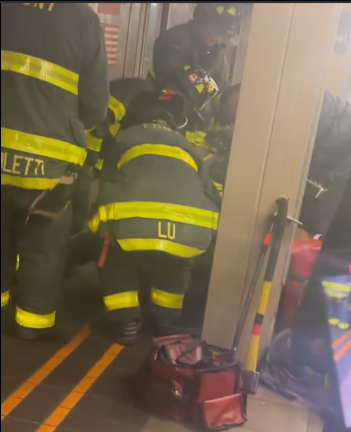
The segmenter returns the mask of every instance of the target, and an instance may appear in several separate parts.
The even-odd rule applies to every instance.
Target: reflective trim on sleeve
[[[8,305],[10,297],[9,291],[5,292],[2,292],[1,295],[1,308],[2,308]]]
[[[336,283],[334,282],[326,281],[322,281],[321,283],[324,289],[326,295],[331,298],[338,299],[344,299],[348,297],[351,292],[351,284]]]
[[[179,147],[175,147],[162,144],[142,144],[137,146],[136,146],[125,152],[117,164],[117,168],[120,169],[124,165],[135,158],[140,157],[146,155],[154,155],[168,157],[172,158],[177,159],[186,163],[192,167],[196,171],[198,171],[198,168],[194,160],[187,152],[183,150]]]
[[[86,157],[86,150],[76,145],[70,143],[55,139],[27,133],[1,127],[1,147],[30,154],[51,158],[56,160],[74,164],[77,165],[82,166]]]
[[[216,188],[219,192],[222,192],[223,190],[223,186],[219,183],[213,181],[214,184]]]
[[[153,303],[159,306],[164,308],[175,309],[181,309],[183,306],[184,295],[174,294],[169,293],[153,288],[152,291],[151,298]]]
[[[138,291],[132,291],[110,295],[103,298],[106,309],[110,311],[116,310],[120,309],[133,308],[139,307]]]
[[[43,60],[39,58],[15,52],[9,51],[1,50],[1,70],[13,72],[28,76],[48,83],[67,91],[75,95],[78,95],[78,90],[79,74],[72,72],[65,68],[50,62]]]
[[[115,118],[115,122],[119,122],[124,116],[126,111],[125,108],[125,106],[118,100],[112,96],[110,96],[109,101],[108,107],[113,113]]]
[[[122,240],[117,240],[121,248],[125,251],[158,251],[165,252],[172,255],[183,258],[192,258],[202,254],[206,251],[195,248],[187,246],[167,240],[155,239],[124,239]]]
[[[36,314],[30,312],[26,312],[18,307],[16,309],[15,321],[21,326],[33,329],[45,329],[53,327],[55,325],[55,321],[56,313],[54,312],[46,315],[42,315]]]
[[[86,131],[86,140],[87,148],[92,151],[99,153],[100,153],[101,150],[101,146],[103,139],[95,137],[90,131]]]
[[[1,185],[8,185],[18,187],[23,189],[36,190],[51,190],[58,184],[61,179],[51,179],[41,178],[21,177],[4,174],[2,172],[1,177]]]
[[[109,130],[112,136],[115,137],[117,134],[120,128],[121,127],[120,122],[118,122],[114,123],[114,124],[110,126]]]
[[[107,206],[100,206],[96,214],[89,223],[90,230],[96,232],[100,223],[125,219],[136,218],[163,220],[167,220],[172,222],[188,224],[210,229],[217,229],[219,214],[208,210],[200,209],[193,207],[167,203],[153,202],[121,202],[105,205]]]
[[[16,264],[16,271],[18,271],[19,267],[20,260],[19,259],[19,255],[17,255]]]
[[[104,163],[103,159],[99,159],[95,166],[96,169],[101,171],[103,166],[103,161]]]

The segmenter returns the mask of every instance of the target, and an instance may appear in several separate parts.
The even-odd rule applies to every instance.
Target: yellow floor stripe
[[[41,367],[25,382],[1,404],[1,421],[15,409],[30,393],[66,359],[90,334],[90,328],[86,327],[70,340],[71,341],[62,348]]]
[[[119,354],[123,348],[121,345],[114,345],[107,350],[107,351],[78,384],[73,390],[47,419],[45,420],[43,425],[38,428],[36,432],[54,432],[56,429],[64,420],[70,412],[76,405],[92,385]]]

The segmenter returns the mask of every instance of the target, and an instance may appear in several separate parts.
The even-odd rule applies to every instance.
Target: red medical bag
[[[247,419],[246,414],[246,396],[241,391],[240,367],[236,363],[232,352],[211,347],[201,340],[187,335],[180,335],[155,339],[154,345],[145,362],[137,378],[137,402],[139,407],[152,413],[165,416],[175,421],[188,423],[203,430],[215,431],[228,429],[245,423]]]

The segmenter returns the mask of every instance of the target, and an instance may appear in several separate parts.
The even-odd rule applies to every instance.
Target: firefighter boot
[[[25,340],[32,341],[50,338],[53,336],[53,330],[52,328],[44,329],[37,329],[29,328],[18,325],[16,325],[16,333],[18,338]]]
[[[154,337],[158,337],[169,336],[174,335],[178,333],[176,326],[176,321],[173,317],[172,319],[166,318],[153,318],[152,321],[151,326],[152,330],[152,336]]]
[[[136,342],[138,331],[137,325],[135,321],[131,321],[129,322],[113,323],[109,324],[114,327],[111,328],[113,337],[115,343],[125,346],[134,345]]]

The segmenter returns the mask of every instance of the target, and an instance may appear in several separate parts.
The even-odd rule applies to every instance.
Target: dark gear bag
[[[164,415],[177,422],[185,422],[202,429],[212,431],[224,430],[236,426],[242,425],[247,421],[246,408],[246,396],[241,391],[240,367],[235,361],[232,352],[209,346],[200,339],[194,339],[188,335],[176,335],[156,339],[150,352],[137,378],[137,402],[140,408],[159,415]]]

